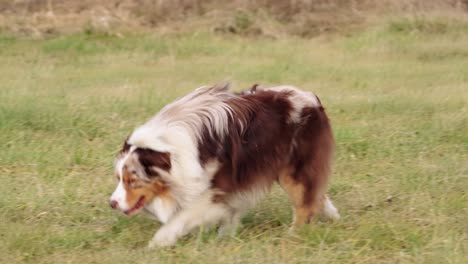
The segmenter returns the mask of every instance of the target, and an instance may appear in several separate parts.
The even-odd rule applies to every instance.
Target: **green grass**
[[[465,23],[440,20],[431,21],[402,19],[383,24],[347,37],[273,40],[214,35],[202,32],[177,36],[143,35],[127,35],[121,38],[96,34],[81,34],[42,40],[21,39],[4,35],[0,37],[0,223],[0,262],[59,263],[69,262],[80,263],[351,263],[464,263],[468,257],[468,178],[468,37]],[[141,216],[129,218],[112,211],[106,203],[116,184],[112,175],[112,159],[128,134],[167,103],[199,86],[231,77],[238,90],[256,83],[267,85],[291,84],[316,92],[324,103],[332,120],[338,146],[334,176],[329,193],[343,216],[336,224],[319,221],[293,235],[286,234],[292,215],[286,197],[278,188],[242,220],[244,225],[237,237],[217,239],[213,230],[199,231],[180,241],[174,248],[146,251],[145,246],[160,224]]]

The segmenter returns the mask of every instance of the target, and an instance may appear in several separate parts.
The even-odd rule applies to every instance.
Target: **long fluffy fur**
[[[146,157],[144,164],[135,164],[134,167],[151,167],[142,169],[140,177],[160,181],[163,186],[159,193],[144,205],[145,210],[165,224],[150,242],[150,246],[164,246],[172,244],[196,226],[215,223],[221,223],[220,233],[235,230],[241,215],[258,201],[274,182],[278,182],[288,194],[295,211],[295,224],[307,223],[313,215],[320,210],[326,215],[335,219],[339,217],[337,210],[324,193],[330,172],[334,143],[328,119],[318,98],[314,95],[291,86],[281,86],[264,89],[253,88],[240,94],[231,92],[227,83],[211,86],[204,86],[166,106],[152,119],[138,128],[131,134],[116,161],[117,174],[123,179],[123,170],[133,165],[126,160],[141,160],[147,151],[136,152],[139,148],[156,152],[150,158]],[[112,199],[126,203],[126,198],[132,191],[131,187],[124,188],[121,179],[119,192],[115,191]],[[160,163],[170,158],[170,168],[158,169]],[[153,178],[143,172],[155,172]]]

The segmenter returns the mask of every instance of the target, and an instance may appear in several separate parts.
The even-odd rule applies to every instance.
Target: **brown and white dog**
[[[119,183],[110,200],[112,207],[130,215],[143,210],[159,219],[164,225],[159,229],[148,246],[169,246],[198,226],[210,224],[220,224],[219,234],[235,231],[242,215],[258,201],[269,189],[273,183],[278,182],[288,195],[294,210],[293,226],[298,226],[309,222],[316,213],[321,213],[332,219],[338,219],[339,215],[326,193],[334,147],[334,141],[329,121],[318,98],[314,95],[291,86],[281,86],[263,89],[254,88],[238,94],[230,91],[228,84],[201,87],[165,107],[147,123],[139,127],[129,136],[115,161],[115,174]]]

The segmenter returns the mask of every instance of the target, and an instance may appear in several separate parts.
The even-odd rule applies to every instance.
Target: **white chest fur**
[[[158,197],[151,202],[146,205],[145,206],[146,211],[157,218],[160,222],[165,223],[173,216],[176,210],[176,206],[174,202],[170,200],[158,198]]]

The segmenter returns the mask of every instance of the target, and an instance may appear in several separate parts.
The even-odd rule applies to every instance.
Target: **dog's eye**
[[[130,179],[127,181],[127,185],[133,189],[143,188],[142,187],[142,183],[136,179]]]

